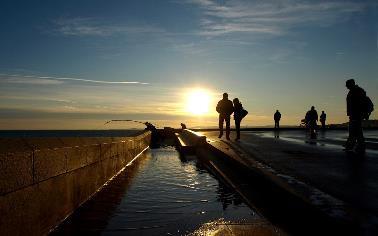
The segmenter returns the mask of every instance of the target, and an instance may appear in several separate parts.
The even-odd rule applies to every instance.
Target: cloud
[[[0,82],[11,83],[29,84],[38,85],[58,85],[64,83],[64,81],[79,82],[91,83],[104,84],[135,84],[146,85],[150,83],[148,83],[135,81],[109,81],[93,80],[80,78],[58,77],[46,76],[24,75],[17,75],[0,74],[0,78],[1,80]]]
[[[58,85],[63,84],[63,81],[54,80],[41,78],[34,78],[30,79],[30,77],[23,77],[8,75],[6,76],[1,76],[1,82],[19,84],[41,85]]]
[[[34,109],[10,108],[0,107],[0,119],[17,119],[19,118],[24,119],[41,118],[45,119],[49,118],[66,119],[101,119],[105,121],[112,119],[129,119],[142,120],[159,119],[180,120],[185,116],[178,114],[169,113],[163,112],[150,113],[144,112],[124,112],[120,113],[94,112],[83,111],[81,108],[79,112],[76,107],[64,106],[65,110]]]
[[[77,103],[75,101],[71,100],[58,98],[46,97],[31,95],[33,96],[27,95],[21,95],[23,96],[15,95],[0,95],[0,99],[14,100],[29,101],[44,101],[58,103],[73,104]]]
[[[61,18],[54,21],[56,27],[55,31],[61,34],[68,36],[95,36],[104,37],[125,34],[161,34],[166,32],[162,29],[151,26],[134,26],[111,24],[105,23],[99,19],[93,18],[85,18],[78,17],[74,18]]]
[[[364,9],[365,4],[361,3],[344,1],[329,1],[321,2],[288,0],[280,1],[258,1],[254,2],[248,1],[229,1],[222,4],[212,0],[187,0],[186,3],[198,5],[203,11],[203,17],[200,24],[201,28],[200,35],[209,36],[219,36],[234,33],[243,33],[271,35],[281,35],[287,33],[291,28],[302,25],[316,25],[321,26],[334,24],[335,22],[342,21],[350,14],[360,12]]]

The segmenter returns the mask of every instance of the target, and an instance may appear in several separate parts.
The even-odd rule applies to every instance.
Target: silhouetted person
[[[156,131],[156,127],[152,124],[149,122],[145,122],[144,125],[146,126],[145,130],[154,131]]]
[[[236,99],[233,99],[234,109],[234,113],[235,127],[237,135],[236,140],[239,140],[240,138],[240,125],[241,121],[244,117],[246,115],[243,108],[241,103],[240,102],[238,98],[234,98]]]
[[[306,124],[310,132],[311,139],[316,137],[316,130],[318,118],[318,114],[313,105],[311,108],[306,114],[305,118]]]
[[[183,129],[187,129],[187,126],[183,123],[181,123],[181,128]]]
[[[216,107],[216,110],[219,114],[219,127],[220,131],[219,138],[221,138],[223,134],[223,126],[224,120],[226,123],[226,137],[229,141],[230,127],[230,117],[234,110],[233,104],[228,98],[228,94],[226,93],[223,94],[223,99],[219,101]]]
[[[323,131],[326,127],[325,125],[326,119],[326,115],[324,111],[323,110],[320,116],[320,120],[322,127]]]
[[[363,106],[366,96],[365,90],[356,85],[354,79],[350,79],[346,81],[346,86],[349,90],[346,100],[347,104],[347,114],[349,117],[349,136],[347,141],[345,145],[345,150],[352,150],[354,147],[356,152],[365,152],[365,140],[363,134],[362,126],[362,122],[364,114]]]
[[[279,123],[281,118],[281,114],[278,109],[277,111],[276,109],[275,115],[274,113],[275,128],[275,129],[279,129]]]

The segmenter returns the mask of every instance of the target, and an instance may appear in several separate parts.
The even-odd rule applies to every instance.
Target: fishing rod
[[[142,124],[148,127],[152,125],[153,126],[159,128],[159,126],[153,125],[153,124],[149,122],[145,122],[136,120],[126,119],[117,119],[115,120],[110,120],[104,123],[106,124],[103,125],[106,125],[112,122],[133,122],[137,123]]]

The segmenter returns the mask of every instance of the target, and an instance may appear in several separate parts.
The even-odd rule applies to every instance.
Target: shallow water
[[[240,197],[232,190],[209,174],[195,158],[183,159],[173,147],[150,150],[128,169],[122,173],[91,200],[80,209],[55,232],[64,234],[82,232],[100,233],[106,235],[110,234],[145,235],[184,235],[194,231],[206,223],[219,221],[235,224],[244,224],[261,220],[259,216],[241,201]]]

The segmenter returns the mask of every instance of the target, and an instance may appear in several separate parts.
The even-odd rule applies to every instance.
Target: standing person
[[[326,119],[326,115],[324,111],[323,110],[320,116],[320,120],[322,127],[323,131],[326,127],[325,125]]]
[[[310,132],[310,136],[311,138],[315,138],[316,136],[316,130],[318,118],[318,114],[313,105],[311,108],[306,114],[305,118],[307,126],[308,127]]]
[[[346,86],[349,91],[346,98],[347,106],[347,116],[349,116],[349,136],[345,145],[345,150],[352,150],[355,148],[355,152],[365,152],[365,140],[363,134],[362,125],[362,121],[364,117],[364,112],[363,105],[366,98],[366,94],[365,90],[356,85],[354,79],[350,79],[346,81]]]
[[[219,138],[221,138],[223,134],[223,126],[224,120],[226,123],[226,137],[229,141],[230,129],[230,117],[234,110],[233,103],[228,99],[228,95],[227,93],[223,93],[223,99],[219,101],[216,107],[216,110],[219,114],[219,127],[220,131]]]
[[[234,98],[233,100],[234,108],[234,113],[235,127],[237,135],[236,140],[239,140],[240,138],[240,126],[241,120],[245,117],[246,113],[241,104],[238,98]]]
[[[274,113],[275,128],[275,129],[279,129],[279,123],[281,118],[281,114],[278,109],[277,111],[276,109],[275,115]]]

